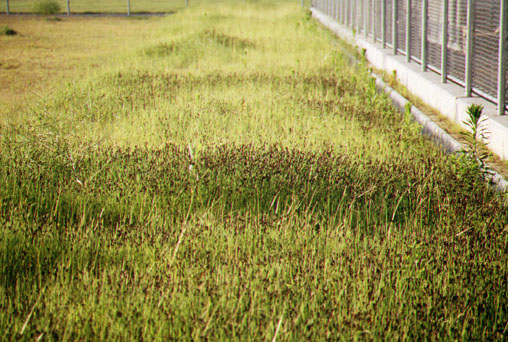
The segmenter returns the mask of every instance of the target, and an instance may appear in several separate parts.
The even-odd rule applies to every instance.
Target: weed
[[[470,129],[462,134],[465,144],[465,148],[462,152],[471,160],[475,161],[483,172],[487,172],[488,170],[486,163],[488,156],[488,151],[483,143],[486,139],[489,133],[484,125],[486,119],[483,115],[483,106],[475,104],[471,104],[466,111],[468,118],[463,122]]]
[[[18,32],[6,25],[0,29],[0,35],[13,36],[18,34]]]

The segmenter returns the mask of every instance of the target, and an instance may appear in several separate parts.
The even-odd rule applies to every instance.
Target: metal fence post
[[[301,7],[304,8],[304,0],[301,0]]]
[[[443,14],[442,33],[441,56],[441,82],[446,84],[447,80],[447,62],[448,58],[447,54],[448,48],[448,0],[443,0]]]
[[[504,0],[501,0],[500,9],[500,20],[499,29],[500,33],[499,38],[499,56],[498,60],[499,64],[498,69],[498,115],[504,115],[505,109],[505,100],[506,102],[505,93],[506,89],[507,49],[507,21],[508,17],[507,12],[507,5],[508,1]]]
[[[127,15],[129,16],[131,15],[130,6],[130,0],[127,0]]]
[[[474,7],[474,0],[468,0],[467,5],[467,28],[466,45],[465,68],[465,96],[470,98],[472,90],[472,55],[473,33]]]
[[[189,0],[185,0],[185,7],[188,7],[189,5]]]
[[[382,9],[382,13],[381,17],[382,17],[381,27],[381,31],[382,45],[383,49],[386,48],[386,0],[382,0],[382,4],[381,5]]]
[[[409,63],[411,59],[411,0],[406,0],[406,61]]]
[[[427,37],[428,15],[428,0],[423,0],[422,3],[422,34],[421,51],[422,71],[426,71],[427,67]]]
[[[71,15],[70,14],[70,0],[67,0],[67,16]]]
[[[393,0],[392,7],[392,38],[393,54],[395,55],[397,54],[398,46],[398,42],[397,38],[398,34],[397,35],[398,30],[397,21],[397,14],[398,2],[397,0]]]
[[[9,0],[6,0],[6,15],[9,15],[10,13],[9,4]]]

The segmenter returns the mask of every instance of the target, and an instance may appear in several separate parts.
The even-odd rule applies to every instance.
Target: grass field
[[[22,107],[61,88],[63,83],[72,82],[98,70],[107,58],[138,48],[143,42],[158,32],[162,18],[139,19],[119,18],[65,18],[57,21],[34,17],[0,16],[0,27],[8,27],[16,31],[17,35],[10,36],[0,35],[0,110],[0,120],[15,117],[23,112]]]
[[[60,22],[19,18],[9,24],[24,35],[0,37],[0,44],[18,45],[7,53],[13,60],[38,32],[45,32],[47,46],[56,46],[47,59],[64,67],[58,74],[23,66],[1,71],[0,84],[6,79],[28,103],[17,108],[7,96],[3,101],[11,110],[0,119],[0,326],[3,340],[50,341],[83,340],[271,340],[284,341],[321,340],[508,340],[508,214],[501,197],[485,185],[476,165],[461,157],[444,155],[419,135],[419,128],[395,112],[386,96],[376,93],[364,65],[350,67],[341,51],[351,49],[322,29],[295,3],[258,1],[196,6],[164,18],[67,20]],[[41,89],[35,97],[15,79],[28,69],[45,77],[33,79]],[[66,32],[83,32],[80,41],[91,49],[64,44],[74,39],[51,25],[62,25]]]
[[[127,13],[127,0],[111,0],[107,1],[91,0],[70,0],[70,5],[71,13]],[[149,1],[143,0],[130,0],[131,12],[153,12],[157,13],[164,12],[171,12],[185,8],[185,0],[153,0]],[[34,12],[37,4],[39,0],[9,0],[9,6],[10,12],[15,13],[17,12],[28,13]],[[66,13],[67,9],[67,0],[55,0],[59,5],[61,9],[61,13]],[[6,13],[6,3],[4,0],[0,5],[0,12]],[[191,0],[188,4],[197,5],[207,1],[201,0]]]

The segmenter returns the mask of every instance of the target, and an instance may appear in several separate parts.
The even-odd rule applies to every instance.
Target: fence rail
[[[498,114],[503,115],[508,104],[507,46],[508,0],[312,0],[312,6],[355,31],[391,50],[393,54],[406,55],[406,61],[420,64],[423,71],[430,70],[441,75],[442,82],[452,81],[464,87],[464,95],[469,97],[473,93],[497,104]]]

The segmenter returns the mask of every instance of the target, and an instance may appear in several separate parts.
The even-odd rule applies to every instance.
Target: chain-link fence
[[[116,14],[153,13],[171,13],[181,9],[187,6],[205,2],[208,0],[106,0],[11,0],[0,0],[0,13],[12,14],[27,13],[36,13],[49,14],[44,11],[50,3],[57,5],[52,7],[52,14],[109,14],[113,13]]]
[[[335,19],[340,23],[349,26],[359,34],[363,34],[384,47],[391,48],[392,53],[405,55],[408,62],[412,61],[421,65],[423,70],[431,70],[441,75],[443,82],[451,81],[464,87],[466,97],[473,93],[500,105],[498,113],[503,115],[508,104],[507,69],[507,28],[508,24],[507,9],[508,0],[313,0],[312,6]]]

